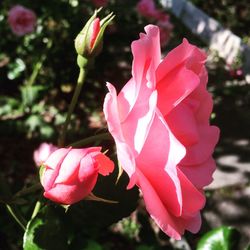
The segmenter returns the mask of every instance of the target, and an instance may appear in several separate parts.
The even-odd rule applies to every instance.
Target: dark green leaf
[[[101,235],[100,234],[106,231],[109,226],[118,221],[128,216],[136,209],[138,200],[138,190],[136,187],[130,190],[127,190],[126,187],[128,183],[128,178],[126,174],[123,174],[119,181],[117,185],[115,185],[117,174],[118,173],[114,173],[110,176],[105,177],[99,176],[96,186],[93,193],[99,197],[111,200],[118,201],[118,203],[114,204],[106,203],[104,202],[88,201],[85,200],[74,205],[70,207],[67,213],[70,225],[74,225],[73,231],[75,231],[74,235],[74,239],[72,242],[71,249],[75,249],[83,244],[86,244],[86,240],[84,241],[83,235],[94,238]]]
[[[63,226],[62,217],[58,211],[51,207],[44,207],[38,214],[36,217],[29,221],[24,236],[23,242],[23,246],[24,250],[53,250],[58,249],[62,250],[67,249],[67,232]]]
[[[0,99],[0,116],[8,115],[10,117],[12,113],[13,116],[19,113],[20,114],[21,114],[23,110],[22,109],[20,101],[17,99],[9,97],[1,96]]]

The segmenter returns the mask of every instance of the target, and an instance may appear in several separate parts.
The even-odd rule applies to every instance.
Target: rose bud
[[[91,147],[89,148],[74,149],[72,148],[61,148],[52,153],[44,163],[41,175],[41,183],[45,190],[44,195],[47,198],[55,202],[66,205],[70,205],[79,201],[88,196],[96,184],[98,173],[105,176],[112,172],[114,168],[113,162],[106,156],[100,152],[101,147]]]
[[[77,36],[75,40],[75,47],[78,54],[86,58],[94,57],[98,55],[101,52],[102,48],[103,38],[104,32],[106,28],[110,23],[113,19],[114,17],[113,13],[111,13],[103,19],[101,21],[97,16],[97,14],[99,10],[97,10],[88,21],[82,30]]]

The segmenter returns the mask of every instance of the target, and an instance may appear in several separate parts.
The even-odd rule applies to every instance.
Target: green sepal
[[[101,51],[102,47],[103,38],[104,32],[107,27],[111,22],[114,19],[115,15],[111,12],[108,16],[101,20],[100,25],[100,30],[97,36],[93,46],[91,50],[91,54],[96,55]]]
[[[91,17],[87,22],[83,28],[77,36],[75,40],[75,47],[78,54],[84,56],[86,54],[88,39],[89,41],[89,30],[91,27],[92,23],[97,16],[98,12],[103,8],[99,8],[97,11],[96,9],[94,13]]]
[[[65,209],[65,213],[67,213],[69,208],[70,208],[71,205],[65,205],[61,204],[61,206]]]
[[[91,192],[88,196],[85,197],[85,200],[97,201],[101,202],[110,203],[114,204],[119,202],[118,201],[110,200],[99,197],[95,195]]]
[[[41,184],[42,182],[42,178],[46,168],[46,166],[42,164],[40,167],[39,172],[39,177]]]
[[[100,22],[100,30],[98,33],[94,43],[93,47],[90,47],[90,42],[92,34],[91,30],[93,22],[102,8],[101,8],[97,10],[96,10],[89,20],[88,20],[86,24],[79,34],[77,36],[75,40],[75,48],[78,54],[79,55],[83,56],[85,58],[93,58],[97,56],[101,51],[102,50],[103,38],[104,32],[107,26],[108,26],[115,16],[111,13],[103,19]]]
[[[117,184],[119,180],[122,175],[123,171],[123,169],[119,161],[118,162],[118,173],[117,178],[115,183],[117,186]]]

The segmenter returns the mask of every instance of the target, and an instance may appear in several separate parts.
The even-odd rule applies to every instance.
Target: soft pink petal
[[[157,26],[149,25],[145,27],[146,35],[141,35],[139,40],[134,41],[132,44],[132,51],[134,58],[132,66],[132,73],[135,83],[139,85],[138,86],[137,90],[139,91],[141,87],[145,87],[146,86],[141,86],[141,82],[143,82],[143,79],[145,75],[146,71],[149,66],[149,64],[152,68],[156,69],[156,68],[160,62],[161,55],[159,39],[159,29]],[[148,80],[154,81],[154,77],[152,75],[148,75],[149,79]]]
[[[203,65],[206,58],[204,53],[194,46],[188,43],[188,41],[184,39],[182,44],[170,52],[168,54],[163,60],[158,67],[156,72],[157,84],[157,89],[159,93],[158,102],[158,106],[160,110],[164,116],[175,107],[197,87],[200,82],[199,74],[200,74]]]
[[[197,128],[197,123],[192,109],[189,105],[184,102],[182,102],[165,117],[166,121],[174,134],[179,141],[185,146],[192,145],[198,142],[200,137]]]
[[[140,188],[142,192],[146,207],[146,208],[150,215],[161,229],[164,232],[171,237],[178,240],[181,239],[181,235],[184,233],[184,229],[181,222],[173,216],[172,216],[164,205],[159,197],[159,194],[154,188],[144,175],[138,169],[137,173],[138,177],[138,182],[137,184]],[[165,190],[166,194],[168,194],[168,190]]]
[[[86,184],[85,182],[72,185],[56,184],[53,188],[49,190],[44,192],[44,196],[49,199],[57,203],[69,205],[77,202],[81,200],[85,197],[91,192],[95,185],[97,180],[98,174],[93,173],[95,174],[89,176],[88,178],[88,182]]]
[[[179,180],[177,174],[176,166],[181,160],[185,154],[185,150],[183,146],[173,137],[167,125],[159,113],[155,113],[155,115],[143,147],[139,155],[136,160],[137,166],[140,170],[152,184],[156,188],[158,193],[163,193],[168,189],[168,197],[163,195],[164,201],[163,201],[168,207],[171,212],[176,215],[180,215],[182,206],[182,199]]]
[[[137,92],[136,88],[137,86],[134,82],[133,78],[131,78],[124,86],[120,92],[117,98],[117,102],[119,113],[121,123],[122,122],[126,119],[134,104],[137,96]]]
[[[91,154],[86,154],[85,157],[80,160],[79,164],[79,168],[77,172],[76,171],[77,177],[78,178],[74,178],[74,181],[78,180],[81,182],[88,182],[89,177],[93,175],[98,175],[98,164],[94,158],[93,158]]]
[[[64,159],[62,163],[57,177],[55,181],[55,183],[64,183],[64,184],[68,183],[69,184],[75,181],[75,176],[77,176],[80,165],[80,163],[81,159],[85,157],[87,150],[85,149],[71,149],[70,151]]]
[[[191,99],[190,98],[199,102],[199,107],[195,113],[195,118],[196,116],[197,123],[209,124],[210,116],[212,111],[213,103],[211,95],[207,90],[206,88],[207,78],[207,73],[205,69],[205,68],[203,69],[200,75],[200,84],[190,95],[187,99]]]
[[[191,59],[190,58],[194,57],[198,60],[194,61],[195,65],[201,67],[202,63],[206,60],[206,56],[204,52],[199,49],[195,46],[190,44],[187,40],[188,39],[183,39],[183,42],[178,46],[169,52],[160,64],[157,69],[156,75],[157,77],[157,82],[159,82],[163,80],[165,76],[177,67],[184,64],[192,71],[198,68],[199,67],[191,67],[192,65],[190,62],[187,66],[186,61]],[[168,83],[171,84],[173,83]]]
[[[58,164],[62,162],[68,153],[71,149],[72,148],[61,148],[57,150],[52,153],[45,162],[46,167],[53,169],[57,169],[55,168],[59,165]]]
[[[104,114],[107,121],[108,127],[109,130],[113,137],[114,137],[117,149],[117,152],[118,158],[121,164],[124,169],[128,174],[130,177],[135,171],[135,163],[133,154],[124,139],[119,118],[117,99],[116,91],[114,87],[110,84],[106,84],[109,89],[110,93],[107,94],[104,101]]]
[[[157,99],[157,93],[155,90],[151,95],[150,97],[144,99],[148,102],[141,104],[136,103],[126,120],[122,123],[122,128],[124,137],[127,143],[130,148],[133,148],[134,152],[133,153],[135,157],[139,154],[142,148],[147,137],[148,131],[151,126],[151,125],[156,107]]]
[[[212,176],[216,168],[216,164],[213,158],[211,156],[208,160],[203,163],[199,165],[186,166],[180,165],[179,167],[180,169],[187,177],[198,189],[202,189],[203,188],[211,183],[213,179]]]
[[[200,229],[202,221],[201,218],[200,212],[198,211],[195,215],[188,217],[184,217],[183,220],[183,225],[185,225],[185,229],[193,233],[197,233]]]
[[[205,203],[205,197],[190,181],[182,172],[178,167],[178,176],[180,181],[182,193],[183,201],[183,215],[188,215],[196,213],[198,211],[204,207]]]
[[[158,100],[158,104],[157,105],[160,110],[164,116],[166,115],[175,107],[186,97],[197,87],[200,81],[198,76],[192,71],[181,65],[181,66],[177,67],[165,76],[164,79],[159,82],[157,82],[157,90],[159,94]]]
[[[201,126],[197,127],[200,138],[199,142],[193,145],[186,148],[187,152],[185,158],[182,160],[181,165],[197,165],[202,163],[209,159],[212,154],[214,150],[214,148],[218,141],[219,135],[219,130],[217,127],[213,126],[203,125],[205,126]]]
[[[45,168],[45,170],[41,179],[41,182],[45,190],[46,191],[53,187],[54,185],[54,183],[59,173],[61,163],[62,163],[64,159],[67,155],[71,148],[60,148],[51,154],[44,164]]]
[[[119,94],[118,99],[118,105],[120,113],[120,118],[122,123],[126,119],[130,112],[133,108],[136,103],[137,106],[142,106],[148,103],[148,99],[152,92],[155,86],[155,71],[157,67],[160,62],[160,55],[161,57],[159,42],[159,32],[158,27],[150,25],[145,27],[146,34],[141,34],[140,38],[132,43],[132,51],[134,58],[132,68],[132,78],[124,87]]]
[[[97,162],[98,164],[98,171],[101,175],[106,176],[113,172],[114,168],[114,164],[113,161],[112,161],[105,155],[101,153],[99,153],[92,156]]]

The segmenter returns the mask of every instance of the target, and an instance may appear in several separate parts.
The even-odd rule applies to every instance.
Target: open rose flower
[[[35,162],[37,166],[41,166],[54,151],[59,148],[57,148],[54,144],[43,142],[45,143],[40,144],[40,145],[34,152],[33,156],[34,162]]]
[[[22,36],[28,33],[29,33],[33,32],[36,25],[36,17],[35,13],[31,10],[24,7],[20,5],[15,5],[17,6],[12,7],[9,12],[8,15],[8,22],[10,26],[13,33],[19,36]]]
[[[117,96],[116,90],[111,84],[107,84],[109,91],[104,102],[104,111],[109,130],[116,142],[118,158],[122,167],[130,177],[129,188],[136,184],[141,190],[147,210],[158,225],[167,235],[179,240],[186,229],[194,233],[199,230],[201,224],[200,211],[204,206],[205,198],[202,189],[212,181],[212,174],[215,169],[215,163],[212,157],[213,150],[218,140],[219,134],[218,128],[209,124],[209,120],[212,109],[212,102],[211,95],[206,91],[207,77],[207,72],[204,65],[206,58],[205,53],[189,43],[185,38],[180,46],[174,49],[161,61],[161,55],[159,37],[159,27],[151,25],[145,27],[146,34],[140,34],[140,39],[132,43],[132,52],[134,57],[132,67],[132,77]]]
[[[77,149],[67,148],[60,148],[51,154],[44,164],[44,169],[41,178],[41,183],[45,190],[44,195],[47,198],[55,202],[62,204],[70,205],[79,201],[90,194],[96,183],[98,175],[98,173],[105,176],[112,172],[114,168],[113,162],[106,156],[100,152],[101,148],[99,147],[92,147],[88,148]]]
[[[136,7],[138,12],[143,16],[146,18],[155,18],[156,14],[158,13],[155,6],[154,0],[140,0],[137,5]]]

